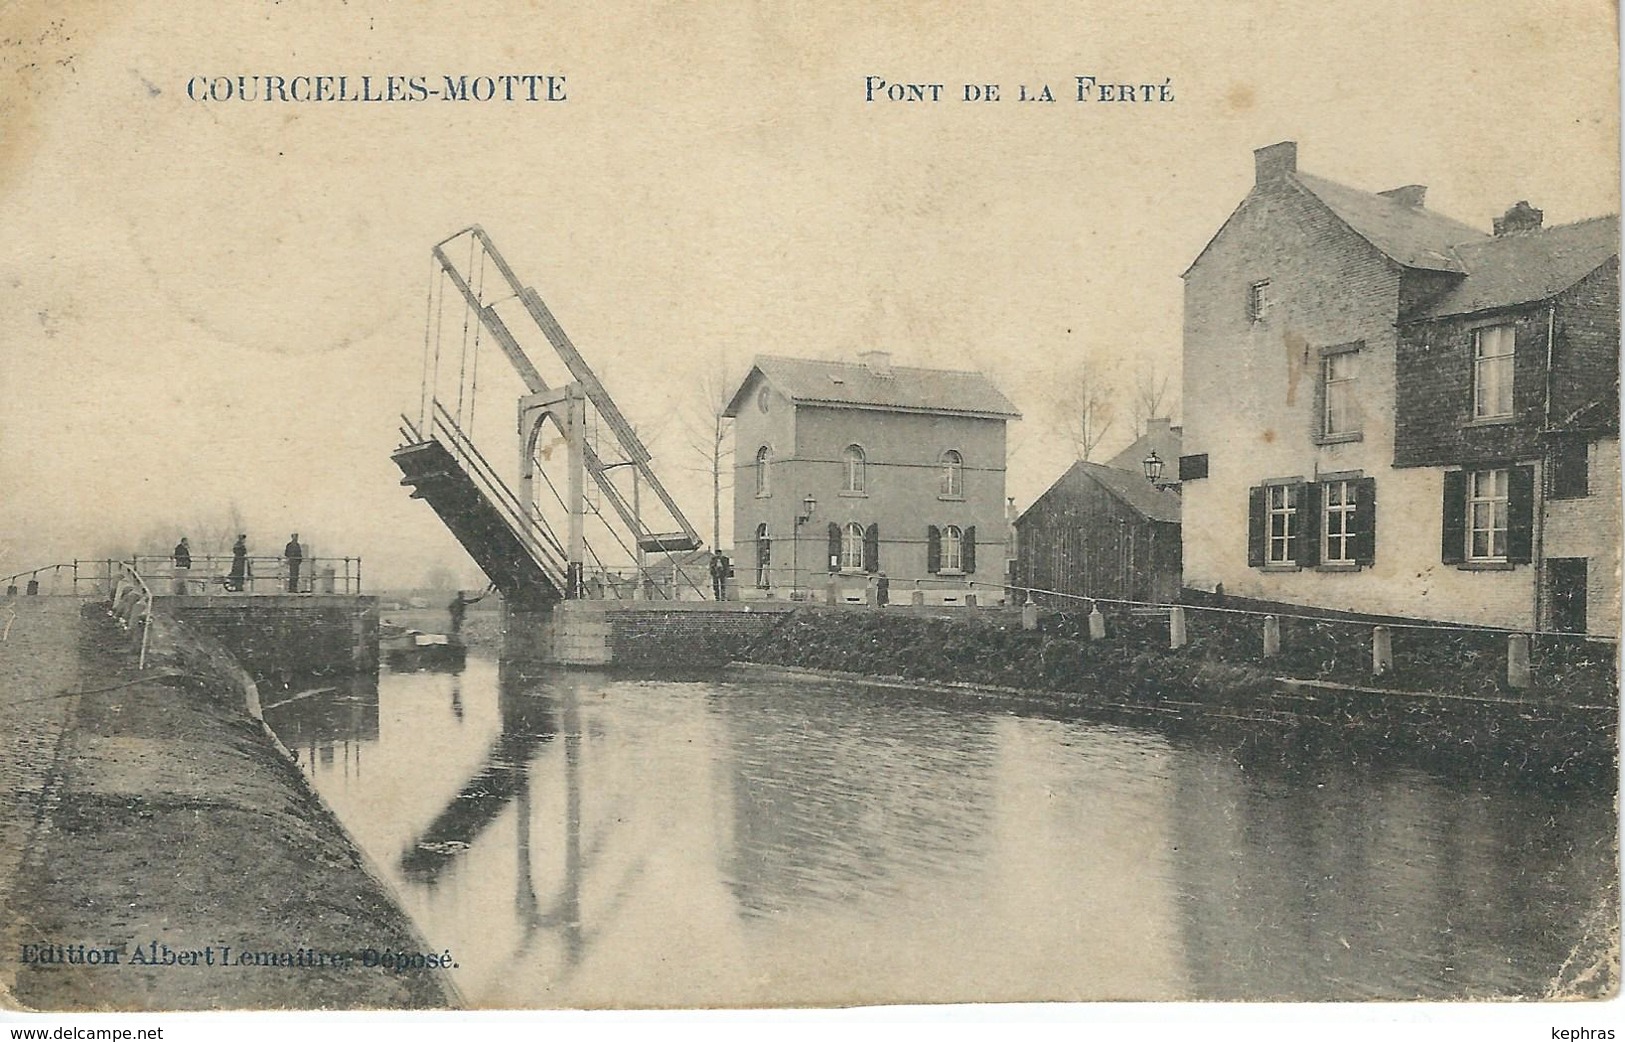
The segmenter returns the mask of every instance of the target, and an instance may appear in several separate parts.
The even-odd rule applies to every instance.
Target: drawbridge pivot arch
[[[414,497],[426,500],[510,604],[523,608],[545,608],[560,600],[587,596],[587,567],[606,573],[623,563],[635,569],[641,588],[647,554],[675,555],[700,548],[701,540],[652,468],[652,455],[538,293],[521,282],[485,231],[476,224],[432,247],[433,269],[425,337],[423,391],[418,419],[402,416],[401,444],[392,455]],[[463,423],[465,401],[470,428],[479,390],[480,330],[496,344],[527,391],[518,398],[519,473],[517,491],[499,474]],[[454,412],[438,395],[447,296],[460,303],[463,314],[462,352]],[[551,386],[497,306],[517,301],[524,321],[539,331],[568,376]],[[566,445],[563,480],[555,481],[542,462],[553,458],[552,442],[544,450],[537,445],[549,423]],[[586,530],[590,519],[608,531],[610,545],[594,548]],[[644,494],[652,494],[653,516],[674,523],[656,531],[644,506]],[[470,325],[473,329],[473,382],[467,382]],[[699,589],[673,556],[673,571]],[[621,474],[631,477],[630,495],[616,483]],[[467,258],[455,257],[467,239]]]

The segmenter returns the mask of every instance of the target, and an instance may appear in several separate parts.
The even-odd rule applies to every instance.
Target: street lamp
[[[1142,462],[1143,472],[1148,482],[1154,486],[1158,483],[1164,467],[1164,462],[1153,448]]]
[[[798,599],[799,589],[799,528],[813,517],[816,506],[816,499],[809,493],[802,502],[802,512],[796,515],[794,519],[795,530],[792,541],[792,600]]]

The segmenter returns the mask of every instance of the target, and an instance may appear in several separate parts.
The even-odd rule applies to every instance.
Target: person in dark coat
[[[712,582],[714,600],[721,601],[726,600],[726,582],[730,569],[730,564],[727,557],[719,553],[713,553],[709,567],[709,572]]]
[[[298,540],[298,532],[291,533],[290,540],[285,547],[284,554],[287,566],[288,585],[287,589],[289,593],[299,593],[299,576],[303,555],[303,550]]]
[[[183,536],[175,547],[172,554],[173,564],[176,569],[191,569],[191,558],[188,538]]]
[[[485,593],[473,598],[465,598],[464,591],[458,590],[456,596],[448,606],[448,611],[450,618],[450,635],[459,635],[469,606],[484,599]]]
[[[228,577],[227,588],[235,592],[243,592],[247,570],[247,557],[246,534],[239,534],[232,548],[232,566]]]

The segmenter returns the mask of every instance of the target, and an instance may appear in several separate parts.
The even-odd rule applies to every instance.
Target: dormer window
[[[1247,310],[1248,320],[1253,323],[1260,323],[1266,318],[1272,303],[1270,292],[1270,283],[1267,279],[1252,282],[1248,287],[1247,296]]]

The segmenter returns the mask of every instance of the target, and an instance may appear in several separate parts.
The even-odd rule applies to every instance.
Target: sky
[[[427,507],[398,486],[396,414],[418,409],[432,243],[478,222],[547,303],[655,452],[655,466],[695,524],[709,537],[709,477],[680,417],[702,411],[705,378],[742,379],[755,353],[842,359],[885,348],[897,364],[985,370],[1025,415],[1012,429],[1008,493],[1030,504],[1073,458],[1054,414],[1066,382],[1085,366],[1128,386],[1140,371],[1179,375],[1182,272],[1251,187],[1253,148],[1296,139],[1301,169],[1364,189],[1427,183],[1428,206],[1482,228],[1519,198],[1544,209],[1548,225],[1619,210],[1617,31],[1612,5],[1586,0],[1528,4],[1081,3],[966,5],[613,4],[343,5],[291,2],[234,4],[9,4],[0,17],[0,356],[0,573],[126,548],[161,553],[182,533],[239,516],[255,550],[273,554],[295,529],[318,555],[362,555],[373,585],[413,586],[438,566],[477,586],[477,571]],[[428,101],[380,105],[192,101],[189,78],[246,75],[492,75],[563,74],[567,101],[551,104]],[[475,431],[511,471],[514,382],[486,343]],[[1076,77],[1170,85],[1171,103],[1076,103]],[[865,101],[866,78],[945,85],[937,104]],[[960,102],[964,83],[1000,83],[998,104]],[[1050,85],[1055,104],[1015,101],[1019,85]],[[1130,441],[1126,400],[1104,455]]]

